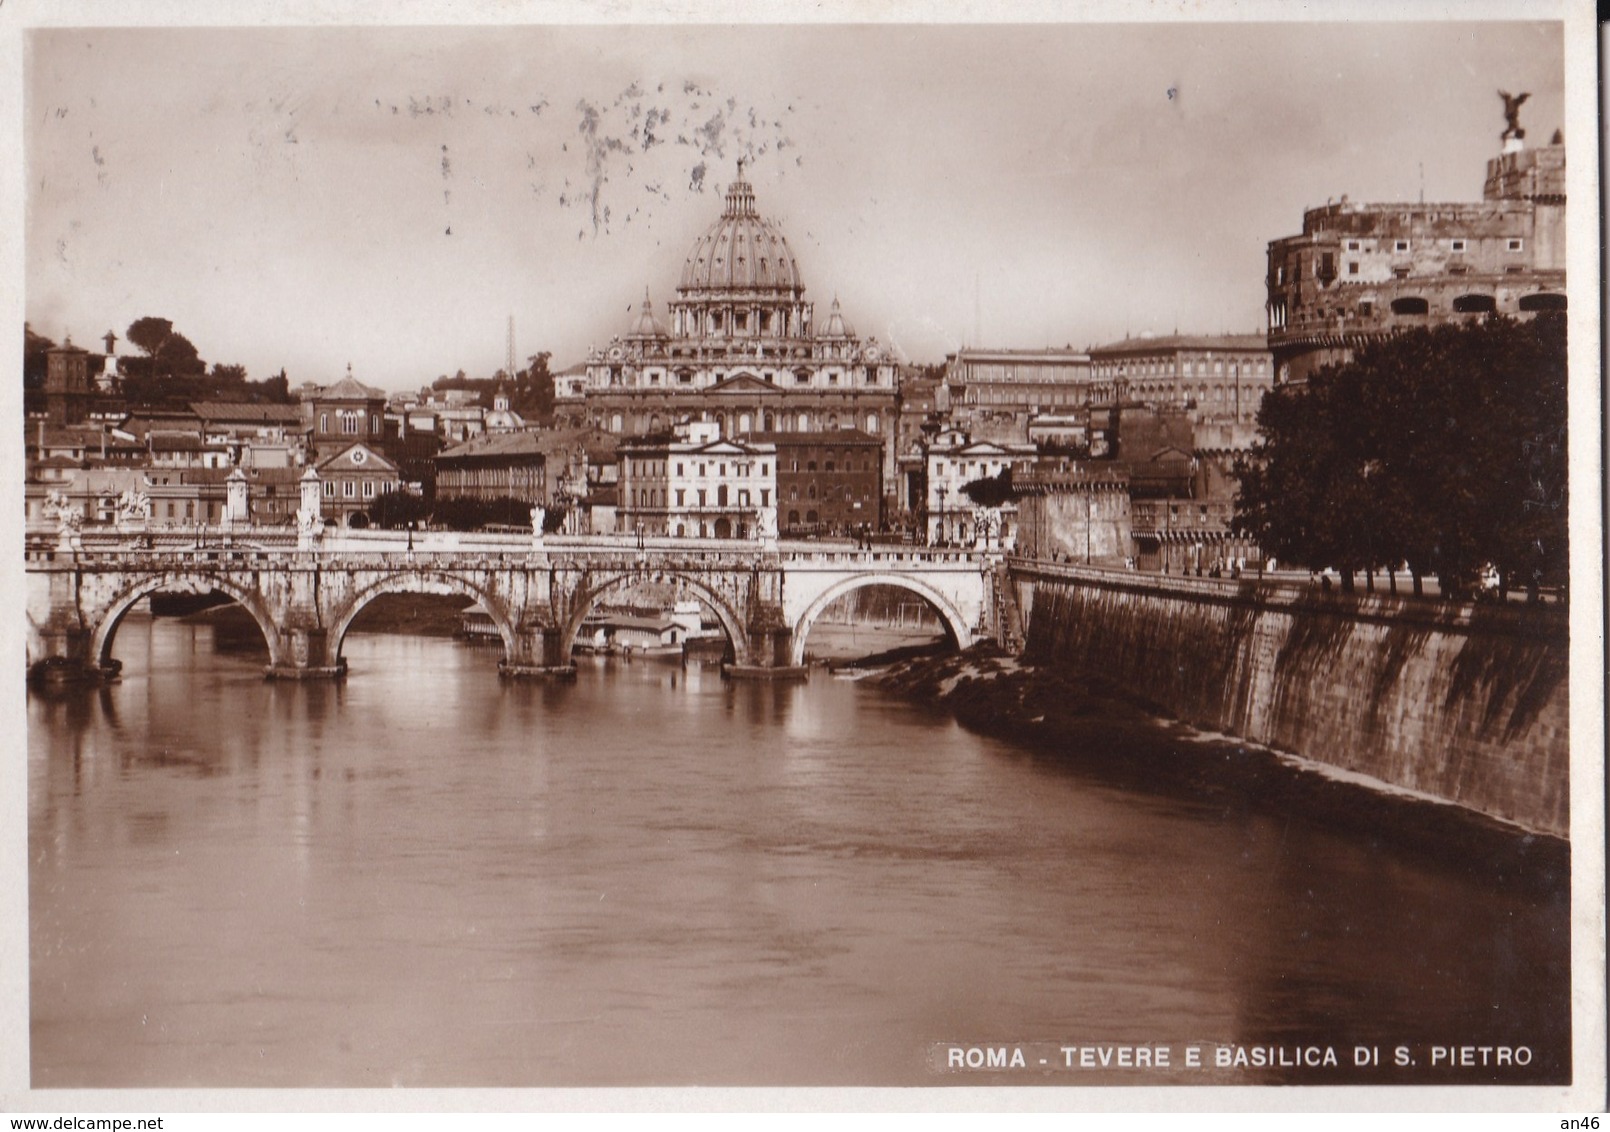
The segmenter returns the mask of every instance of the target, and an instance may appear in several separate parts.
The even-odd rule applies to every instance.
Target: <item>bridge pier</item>
[[[41,622],[31,627],[29,677],[30,682],[54,685],[98,683],[117,678],[121,665],[114,661],[104,666],[96,653],[94,625],[86,623],[83,613],[83,578],[76,568],[49,575],[48,598],[44,608],[48,612]]]
[[[27,676],[30,683],[57,686],[75,684],[95,684],[116,680],[120,674],[121,662],[113,660],[103,665],[93,654],[93,632],[79,625],[46,625],[38,631],[39,659],[30,665]]]
[[[269,678],[300,680],[336,679],[346,676],[347,667],[344,658],[331,657],[328,631],[321,625],[292,625],[281,629],[276,659],[264,670]]]
[[[746,629],[747,640],[738,651],[738,660],[723,667],[723,674],[729,678],[751,680],[798,680],[807,678],[809,670],[806,666],[792,664],[792,631],[787,622],[780,603],[757,603],[757,609]]]
[[[528,611],[515,631],[511,654],[499,663],[500,676],[516,678],[575,679],[576,669],[565,647],[562,628],[557,625],[548,604],[542,603]]]

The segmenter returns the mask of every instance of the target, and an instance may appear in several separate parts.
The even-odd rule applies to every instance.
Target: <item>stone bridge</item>
[[[101,531],[30,532],[26,557],[27,656],[30,673],[96,677],[116,673],[111,647],[121,618],[141,599],[155,592],[224,593],[254,617],[268,646],[270,677],[327,678],[345,674],[342,641],[355,616],[373,599],[386,593],[431,593],[467,597],[478,603],[494,623],[505,647],[499,670],[508,676],[572,675],[571,651],[585,617],[612,594],[644,582],[673,582],[713,610],[732,646],[731,675],[761,678],[800,675],[809,628],[833,600],[865,585],[895,585],[930,604],[960,648],[995,630],[1000,557],[986,552],[895,547],[864,550],[810,543],[433,532],[349,531],[330,533],[239,526],[209,536]]]

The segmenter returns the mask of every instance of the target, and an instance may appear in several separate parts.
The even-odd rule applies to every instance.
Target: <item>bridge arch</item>
[[[744,620],[717,589],[694,575],[646,568],[626,570],[588,579],[576,593],[571,613],[563,627],[560,643],[560,657],[570,656],[582,623],[609,593],[635,585],[673,580],[691,590],[714,611],[732,645],[735,657],[739,663],[745,662],[748,640]]]
[[[804,664],[806,640],[814,623],[832,602],[848,593],[867,586],[880,585],[907,590],[924,599],[937,611],[950,636],[959,648],[965,649],[973,643],[972,629],[954,602],[925,580],[914,576],[880,572],[846,578],[832,584],[809,603],[792,629],[790,664],[797,666]]]
[[[230,597],[253,617],[262,633],[268,650],[271,666],[281,663],[280,631],[259,590],[239,583],[227,575],[174,570],[138,576],[118,593],[95,620],[90,642],[89,659],[105,669],[112,663],[111,651],[117,628],[130,609],[143,598],[158,592],[205,594],[216,590]]]
[[[512,661],[517,657],[515,629],[502,602],[486,589],[450,572],[435,570],[389,572],[355,592],[331,621],[327,639],[327,651],[330,665],[339,665],[344,638],[353,620],[374,599],[388,593],[409,593],[467,597],[480,604],[494,622],[504,646],[506,659]]]

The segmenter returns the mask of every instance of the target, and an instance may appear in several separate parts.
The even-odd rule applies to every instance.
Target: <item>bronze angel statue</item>
[[[1504,101],[1507,126],[1501,135],[1501,140],[1506,141],[1512,137],[1518,140],[1524,139],[1526,133],[1519,125],[1518,119],[1520,106],[1530,97],[1530,92],[1523,92],[1518,95],[1514,95],[1499,89],[1499,95]]]

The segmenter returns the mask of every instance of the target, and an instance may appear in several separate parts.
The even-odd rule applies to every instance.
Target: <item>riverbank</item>
[[[1057,667],[1027,664],[986,643],[960,653],[901,660],[868,680],[875,687],[948,712],[970,730],[1018,743],[1036,756],[1118,788],[1188,800],[1226,817],[1251,811],[1327,827],[1389,844],[1462,871],[1479,868],[1497,885],[1561,893],[1569,887],[1569,844],[1565,840],[1531,831],[1446,802],[1267,747],[1193,729],[1102,678]]]
[[[944,643],[942,631],[931,627],[914,627],[875,623],[844,624],[819,621],[810,628],[805,650],[806,664],[826,664],[829,668],[882,666],[897,660],[941,649]]]

